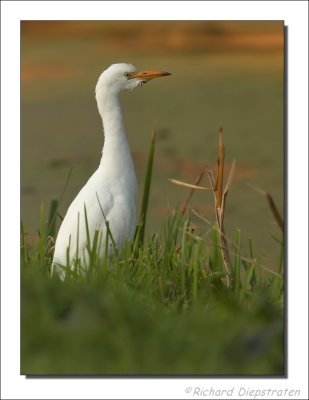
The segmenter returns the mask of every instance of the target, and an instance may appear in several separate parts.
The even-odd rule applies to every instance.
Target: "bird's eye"
[[[124,74],[127,79],[131,78],[130,77],[130,74],[131,73],[127,72]]]

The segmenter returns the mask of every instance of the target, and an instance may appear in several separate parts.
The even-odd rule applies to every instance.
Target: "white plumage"
[[[99,255],[104,255],[106,240],[106,221],[108,221],[109,227],[116,246],[120,250],[127,239],[132,239],[136,225],[136,193],[137,187],[134,167],[125,131],[119,98],[120,93],[125,90],[131,90],[154,78],[169,75],[167,72],[155,71],[140,71],[131,64],[120,63],[112,65],[100,75],[95,92],[98,109],[102,119],[105,137],[101,161],[98,168],[78,194],[71,204],[60,227],[56,241],[53,262],[53,271],[57,271],[64,278],[64,267],[72,264],[78,258],[82,266],[87,267],[89,256],[87,248],[87,234],[85,212],[86,211],[90,242],[92,246],[96,230],[99,232],[100,242]]]

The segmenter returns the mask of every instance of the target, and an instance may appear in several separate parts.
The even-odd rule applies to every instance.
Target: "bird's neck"
[[[101,166],[107,169],[116,176],[120,176],[133,175],[135,179],[135,172],[125,130],[121,107],[118,93],[103,92],[102,91],[97,98],[98,109],[102,119],[104,131],[104,143],[100,165]]]

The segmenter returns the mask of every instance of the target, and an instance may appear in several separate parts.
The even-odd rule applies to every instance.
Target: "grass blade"
[[[25,237],[26,233],[25,234],[24,227],[22,221],[21,222],[21,265],[22,267],[26,267],[28,265],[29,259],[26,245],[25,241]]]
[[[47,230],[45,214],[43,204],[42,202],[40,208],[39,226],[39,230],[38,255],[38,260],[40,265],[43,266],[45,261],[45,254],[46,254],[45,250],[46,236]]]
[[[185,291],[186,269],[187,267],[186,259],[187,261],[187,245],[186,247],[187,241],[187,235],[190,223],[189,218],[187,218],[184,222],[183,229],[181,247],[181,285],[182,293],[186,292]]]
[[[142,247],[144,243],[145,231],[146,222],[149,199],[151,184],[153,165],[155,149],[156,134],[155,129],[152,134],[149,151],[148,156],[147,166],[145,179],[141,210],[139,222],[139,225],[137,229],[137,243],[138,247]]]
[[[241,286],[240,279],[240,271],[241,251],[240,232],[240,231],[238,228],[236,231],[236,250],[234,262],[234,275],[233,280],[235,292],[238,293]]]
[[[57,199],[53,199],[50,204],[48,219],[47,226],[47,236],[55,237],[56,229],[56,219],[58,210],[59,202]]]
[[[192,293],[193,301],[194,303],[197,299],[198,295],[198,281],[199,263],[199,259],[201,251],[202,245],[203,243],[201,242],[197,242],[199,243],[194,243],[193,248],[193,286]]]

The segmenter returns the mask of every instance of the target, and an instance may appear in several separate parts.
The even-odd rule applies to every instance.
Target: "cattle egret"
[[[101,256],[105,254],[106,249],[111,248],[111,242],[106,247],[106,237],[110,238],[107,232],[107,221],[114,244],[120,251],[127,239],[132,240],[136,226],[136,192],[137,188],[135,171],[125,131],[119,96],[122,91],[130,90],[143,85],[151,79],[171,75],[167,72],[157,71],[140,71],[131,64],[121,63],[112,65],[101,74],[96,85],[95,94],[99,113],[102,119],[105,138],[100,165],[70,205],[59,230],[55,246],[52,271],[56,271],[63,279],[65,273],[65,267],[72,266],[75,260],[79,260],[80,264],[86,268],[89,262],[89,244],[93,247],[95,238],[99,239],[98,254]]]

